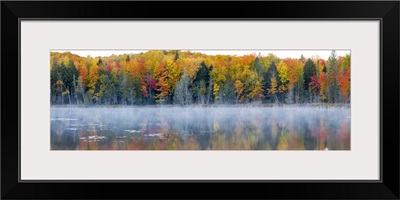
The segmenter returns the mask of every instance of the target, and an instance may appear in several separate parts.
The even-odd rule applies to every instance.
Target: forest
[[[299,58],[280,58],[273,54],[263,56],[259,54],[251,54],[242,56],[224,55],[210,55],[190,51],[170,50],[151,50],[143,53],[133,54],[112,55],[107,57],[83,57],[67,52],[50,52],[50,69],[51,105],[154,105],[158,104],[169,105],[181,105],[246,104],[349,104],[351,95],[350,90],[350,54],[343,56],[337,56],[333,50],[327,60],[322,59],[317,56],[306,59],[303,55]]]

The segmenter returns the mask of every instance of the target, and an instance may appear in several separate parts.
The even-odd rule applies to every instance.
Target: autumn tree
[[[304,66],[303,71],[303,76],[304,82],[303,87],[305,94],[305,101],[310,102],[311,100],[311,91],[310,86],[311,78],[315,73],[316,75],[316,66],[314,62],[310,59],[308,59]]]
[[[326,79],[326,72],[322,71],[320,74],[320,76],[318,80],[319,88],[320,86],[319,95],[322,101],[325,101],[326,99],[327,84]]]
[[[344,103],[349,103],[350,87],[350,66],[346,71],[342,72],[342,74],[339,81],[339,86],[344,99]]]
[[[161,102],[161,103],[165,101],[169,94],[169,88],[167,80],[168,73],[166,67],[167,64],[166,61],[164,61],[154,69],[154,75],[156,80],[157,92],[156,97],[155,95],[156,101],[157,102]]]
[[[173,50],[152,50],[143,53],[133,54],[112,55],[107,57],[82,57],[68,52],[64,53],[50,52],[50,99],[52,104],[74,104],[137,105],[158,103],[187,105],[195,103],[201,104],[220,103],[250,103],[254,102],[273,103],[308,103],[312,102],[333,103],[350,103],[350,54],[338,58],[333,50],[327,61],[317,56],[309,58],[302,57],[298,59],[288,58],[279,58],[272,53],[265,56],[253,54],[240,56],[230,55],[208,55],[196,52]]]
[[[273,100],[273,102],[278,103],[278,99],[276,95],[277,95],[278,91],[278,84],[277,79],[276,77],[272,77],[270,82],[271,84],[270,83],[270,88],[267,89],[267,91],[268,95],[272,96]]]
[[[293,92],[293,87],[290,85],[289,80],[289,69],[285,62],[284,61],[280,61],[277,67],[278,75],[281,81],[281,87],[280,85],[279,90],[282,94],[282,97],[285,98],[284,101],[288,100],[291,101],[288,99],[292,98]],[[290,92],[290,94],[286,94],[289,92]]]
[[[275,83],[277,88],[281,85],[281,81],[279,77],[277,67],[275,63],[276,62],[271,62],[271,63],[266,73],[265,77],[265,81],[263,85],[264,87],[271,90],[274,86],[272,83],[273,79]],[[275,94],[274,92],[273,94],[268,92],[270,90],[267,90],[267,97],[272,97],[272,101],[274,102],[278,101],[278,96],[277,91],[278,93],[278,88]]]
[[[145,98],[147,98],[149,94],[146,76],[145,62],[143,58],[136,60],[132,60],[128,63],[133,63],[131,64],[132,66],[130,72],[130,78],[132,78],[132,86],[131,84],[132,90],[132,95],[133,95],[132,99],[132,103],[135,104],[139,104],[143,103]]]
[[[340,87],[340,90],[343,97],[344,103],[349,103],[350,99],[350,74],[351,76],[350,69],[350,56],[348,53],[343,59],[342,64],[340,70],[340,74],[338,86]]]
[[[318,99],[320,87],[319,78],[316,72],[314,72],[314,73],[310,78],[310,82],[309,84],[311,92],[314,98],[314,101],[317,102],[319,98]]]
[[[157,88],[157,86],[156,79],[154,79],[152,74],[147,74],[149,75],[146,75],[145,79],[148,91],[147,93],[148,95],[148,100],[147,102],[151,104],[152,103],[153,103],[154,90],[155,92]]]
[[[210,75],[211,69],[208,67],[207,66],[204,61],[199,65],[201,66],[197,72],[195,76],[195,78],[193,82],[193,93],[194,101],[203,104],[208,101],[210,100],[206,98],[210,95],[207,94],[209,91],[206,89],[209,88],[210,80]]]
[[[94,101],[95,104],[97,100],[100,100],[98,99],[99,83],[98,85],[99,77],[99,65],[98,67],[97,63],[93,63],[89,70],[88,81],[87,88],[88,86],[88,92],[91,98],[90,100]]]
[[[259,76],[257,72],[252,72],[249,77],[248,81],[247,82],[249,90],[248,95],[249,98],[253,101],[262,101],[260,100],[264,97],[263,92],[264,90],[262,86],[262,77]]]
[[[244,98],[243,94],[244,90],[244,85],[240,80],[236,80],[234,84],[236,89],[235,91],[237,96],[236,99],[237,104],[239,102],[243,102]]]
[[[304,85],[303,68],[304,66],[302,62],[298,59],[284,59],[285,64],[288,66],[289,78],[289,82],[288,89],[286,95],[285,101],[288,103],[302,103],[303,101],[304,89]]]
[[[165,67],[167,75],[166,82],[168,90],[168,94],[173,94],[173,92],[175,88],[176,83],[178,82],[181,77],[182,70],[176,62],[176,61],[172,59],[168,59]]]
[[[288,83],[289,79],[289,73],[288,66],[284,63],[286,62],[281,61],[281,63],[280,61],[277,67],[278,74],[281,81],[282,85],[286,85]]]
[[[221,93],[220,92],[221,88],[226,81],[227,79],[226,71],[226,67],[224,66],[217,67],[216,65],[211,72],[211,76],[213,81],[213,96],[215,97],[215,101],[218,101],[220,96],[224,96],[219,94]]]
[[[188,74],[185,70],[184,72],[181,79],[178,82],[175,87],[173,100],[174,102],[174,104],[184,105],[188,105],[192,104],[192,92],[190,88],[192,83],[192,81],[188,75]]]
[[[338,72],[338,61],[337,56],[335,51],[333,50],[327,62],[327,66],[326,71],[327,69],[326,78],[327,83],[326,94],[328,102],[333,103],[339,102],[338,101],[338,95],[340,94],[340,90],[338,86],[337,78]]]

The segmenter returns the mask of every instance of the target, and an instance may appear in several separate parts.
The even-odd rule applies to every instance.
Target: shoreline
[[[183,105],[185,106],[179,105],[170,105],[172,104],[164,105],[51,105],[50,108],[197,108],[201,107],[206,108],[219,108],[223,107],[242,108],[255,108],[259,107],[276,108],[291,108],[295,107],[296,108],[306,107],[327,108],[351,108],[351,104],[338,104],[318,103],[312,103],[308,104],[217,104],[209,105],[203,104]]]

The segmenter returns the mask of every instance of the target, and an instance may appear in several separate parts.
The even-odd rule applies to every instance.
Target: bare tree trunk
[[[213,80],[212,82],[212,77],[210,77],[210,81],[209,84],[207,98],[206,102],[207,106],[209,103],[211,94],[212,86],[213,82],[212,84]]]
[[[68,95],[69,101],[70,106],[71,104],[71,93],[69,92]],[[69,91],[69,88],[67,90]]]
[[[61,81],[61,94],[62,104],[64,104],[63,93],[63,84]]]
[[[82,83],[82,79],[79,75],[78,81],[78,85],[82,95],[83,104],[85,104],[85,97],[83,88]]]
[[[296,100],[296,104],[298,104],[299,100],[300,96],[299,98],[299,87],[301,86],[297,85],[297,89]]]
[[[85,104],[85,97],[82,85],[81,87],[81,91],[83,100],[83,104]]]
[[[148,86],[148,96],[150,100],[152,98],[151,93],[151,88],[152,87]]]
[[[74,97],[77,104],[79,103],[77,93],[76,95],[76,90],[77,86],[76,88],[75,74],[73,74],[73,78],[74,88]]]

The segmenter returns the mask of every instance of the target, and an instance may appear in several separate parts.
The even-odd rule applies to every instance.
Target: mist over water
[[[57,150],[350,150],[350,108],[340,107],[239,107],[235,106],[207,107],[177,107],[168,106],[164,107],[91,107],[87,108],[75,107],[51,107],[51,150]]]

